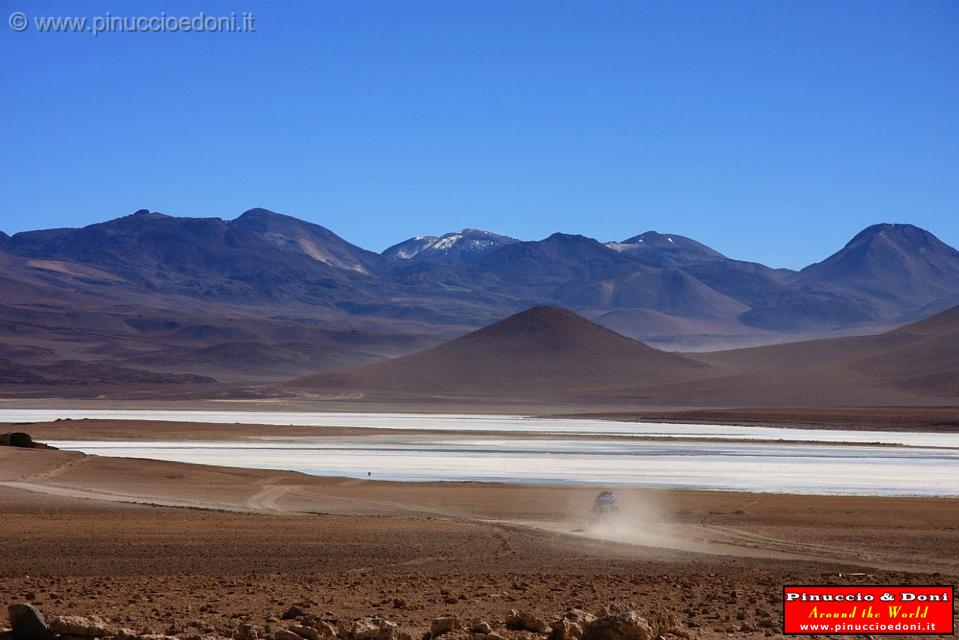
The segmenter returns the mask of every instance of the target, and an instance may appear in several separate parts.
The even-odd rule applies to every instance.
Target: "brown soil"
[[[627,491],[621,497],[630,525],[623,530],[583,533],[581,517],[596,490],[455,483],[407,484],[310,477],[299,474],[96,457],[57,451],[2,448],[0,452],[0,545],[9,551],[0,559],[0,597],[6,603],[31,600],[47,613],[98,613],[126,626],[191,635],[209,632],[229,633],[242,621],[271,626],[285,609],[296,602],[315,615],[341,619],[376,613],[421,632],[434,616],[450,611],[466,619],[485,618],[500,628],[509,608],[525,608],[552,616],[574,605],[591,609],[613,602],[630,603],[650,616],[671,615],[698,637],[761,637],[777,630],[782,584],[798,582],[955,583],[959,572],[959,499],[820,497],[689,491]]]

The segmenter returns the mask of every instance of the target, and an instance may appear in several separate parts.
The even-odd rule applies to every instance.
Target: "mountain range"
[[[799,339],[873,333],[935,314],[959,303],[959,252],[923,229],[902,223],[868,226],[829,258],[795,272],[731,258],[682,235],[649,231],[612,243],[560,232],[533,242],[473,229],[402,241],[379,254],[357,247],[321,226],[262,209],[251,209],[234,219],[177,217],[146,211],[78,229],[51,229],[0,235],[0,356],[37,349],[34,365],[59,361],[114,361],[118,366],[212,376],[220,380],[275,380],[403,354],[434,345],[538,304],[561,306],[622,335],[672,350],[702,350],[787,342]]]

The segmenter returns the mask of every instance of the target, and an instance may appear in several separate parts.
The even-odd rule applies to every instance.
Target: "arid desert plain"
[[[656,634],[668,637],[760,637],[780,635],[783,584],[954,584],[959,574],[959,503],[955,437],[926,429],[883,431],[775,428],[750,435],[755,426],[677,425],[567,419],[503,420],[417,414],[267,414],[296,424],[249,424],[258,414],[209,412],[212,422],[157,420],[134,419],[135,411],[116,411],[122,418],[78,419],[85,411],[52,410],[78,418],[9,424],[0,430],[22,431],[62,449],[0,447],[0,503],[3,515],[0,595],[6,602],[29,601],[47,615],[86,613],[135,635],[162,634],[181,638],[282,636],[281,629],[330,626],[349,636],[354,620],[386,620],[416,639],[452,615],[465,633],[490,633],[527,640],[553,633],[548,626],[572,608],[595,612],[612,604],[640,612]],[[661,446],[708,445],[723,449],[712,479],[693,474],[675,458],[686,480],[657,472],[658,483],[590,482],[593,457],[608,469],[618,464],[607,451],[560,449],[545,457],[572,482],[551,482],[546,468],[498,481],[449,481],[441,464],[432,465],[438,479],[388,480],[390,460],[424,448],[424,437],[434,447],[458,442],[464,471],[484,467],[484,438],[520,457],[548,445],[609,442],[618,450],[633,447],[632,469],[654,468]],[[739,458],[792,446],[806,450],[806,476],[822,473],[823,481],[792,492],[761,490],[764,485],[737,472]],[[943,461],[921,491],[905,487],[899,495],[882,495],[895,481],[857,482],[857,458],[867,456],[894,469],[914,452]],[[616,489],[623,511],[617,522],[588,527],[585,519],[598,489]],[[328,470],[339,458],[354,466],[341,475],[282,471],[295,458]],[[274,456],[260,469],[228,466],[229,452],[250,450]],[[853,452],[841,471],[816,465],[816,457],[834,458],[843,446]],[[199,445],[216,465],[177,462]],[[44,417],[30,412],[5,411],[4,418]],[[582,432],[604,426],[607,432],[587,438]]]

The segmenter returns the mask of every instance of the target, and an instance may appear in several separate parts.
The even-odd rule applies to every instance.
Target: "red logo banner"
[[[783,587],[784,609],[784,634],[896,634],[953,635],[955,592],[953,586],[914,585],[832,586],[788,585]]]

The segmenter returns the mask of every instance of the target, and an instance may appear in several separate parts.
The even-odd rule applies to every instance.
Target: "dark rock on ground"
[[[305,613],[299,606],[294,605],[291,606],[282,614],[281,619],[286,620],[290,620],[295,619],[301,616]]]
[[[14,640],[53,640],[54,636],[48,627],[42,613],[29,604],[15,604],[8,607],[8,612],[13,634]]]

